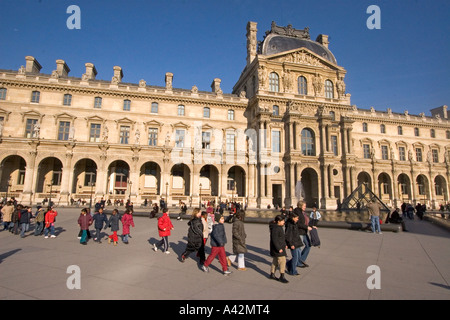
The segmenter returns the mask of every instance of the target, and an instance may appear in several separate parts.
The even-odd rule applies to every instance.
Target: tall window
[[[210,118],[210,108],[208,107],[204,107],[203,110],[203,117],[206,118]]]
[[[59,122],[58,135],[58,140],[67,141],[69,137],[70,127],[70,122],[66,121],[61,121]]]
[[[382,147],[381,145],[382,160],[388,160],[389,158],[388,151],[388,147],[384,145]]]
[[[119,143],[122,144],[127,144],[129,143],[130,131],[130,126],[120,126],[119,139]]]
[[[71,94],[64,94],[63,105],[66,106],[71,106],[72,96]]]
[[[330,99],[334,98],[334,92],[333,85],[332,81],[328,80],[326,80],[325,83],[325,97]]]
[[[363,124],[362,122],[362,131],[364,132],[368,132],[368,124],[364,122]]]
[[[415,149],[416,153],[416,160],[417,162],[421,162],[423,161],[422,154],[422,150],[421,148],[417,148]]]
[[[419,128],[415,127],[417,128],[414,128],[414,134],[415,136],[419,136],[420,135]]]
[[[92,123],[90,127],[90,142],[100,142],[100,138],[101,124],[96,124]]]
[[[399,160],[402,161],[406,161],[406,151],[405,147],[401,147],[403,146],[399,147]]]
[[[27,119],[26,123],[25,136],[26,138],[30,138],[35,137],[34,132],[34,127],[37,123],[38,120],[36,119]]]
[[[279,77],[277,73],[273,72],[272,71],[269,75],[269,90],[275,92],[279,92]]]
[[[447,130],[446,133],[446,139],[450,139],[450,130]]]
[[[438,151],[437,149],[432,149],[432,159],[433,163],[437,163],[439,162]]]
[[[178,105],[177,112],[178,116],[184,116],[185,114],[185,106],[183,105]]]
[[[131,101],[127,99],[125,101],[124,99],[123,106],[123,111],[130,111],[131,109]]]
[[[275,152],[281,152],[281,132],[276,130],[275,130],[273,131],[272,132],[272,151]]]
[[[436,137],[435,133],[435,129],[430,129],[430,136],[431,138],[435,138]]]
[[[315,150],[314,135],[311,129],[303,129],[301,132],[301,144],[302,154],[308,156],[314,156],[315,154]]]
[[[40,99],[40,92],[38,91],[33,91],[32,93],[31,102],[34,103],[39,103]]]
[[[0,100],[6,100],[6,96],[7,90],[6,88],[0,88]]]
[[[234,110],[228,110],[228,120],[234,120]]]
[[[102,98],[100,97],[95,97],[94,102],[94,108],[101,108],[102,106]]]
[[[149,128],[148,131],[148,136],[149,146],[155,146],[157,145],[158,129],[156,128]]]
[[[334,155],[337,156],[338,156],[338,151],[337,136],[333,135],[331,137],[331,149]]]
[[[152,102],[151,107],[151,113],[158,113],[158,108],[159,106],[157,102]]]
[[[402,126],[398,126],[397,128],[398,132],[398,135],[403,135],[403,130]]]
[[[226,136],[226,150],[229,151],[234,151],[235,149],[235,137],[234,133],[227,133]]]
[[[183,148],[184,147],[185,135],[185,130],[181,129],[177,129],[175,133],[175,147],[179,148]]]
[[[202,149],[210,149],[211,136],[211,132],[204,131],[203,133],[202,131]]]
[[[385,134],[386,132],[386,128],[384,124],[381,124],[380,127],[380,133]]]
[[[307,81],[305,77],[301,76],[298,79],[298,93],[301,95],[307,95]]]
[[[370,145],[368,144],[363,144],[363,155],[364,159],[370,159]]]
[[[275,116],[279,116],[279,106],[275,105],[273,107],[273,115]]]

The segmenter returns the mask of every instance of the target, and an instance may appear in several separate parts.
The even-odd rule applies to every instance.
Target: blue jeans
[[[21,231],[20,236],[23,238],[25,236],[24,233],[29,230],[29,223],[21,223]]]
[[[36,236],[40,235],[42,231],[44,226],[44,222],[36,222],[35,227],[34,235]]]
[[[301,238],[305,246],[301,252],[300,259],[301,262],[305,262],[307,258],[310,251],[311,245],[311,243],[308,235],[306,233],[305,235],[301,235]]]
[[[380,225],[380,217],[378,216],[371,216],[371,220],[372,230],[375,234],[376,230],[377,232],[381,232]]]
[[[81,236],[80,243],[86,243],[87,235],[87,230],[82,230],[82,234]]]
[[[50,234],[53,235],[55,234],[55,230],[53,222],[50,226],[51,227],[45,228],[44,232],[44,236],[48,236],[49,230],[50,232]]]
[[[300,246],[299,248],[291,249],[290,248],[291,251],[292,259],[290,260],[286,263],[286,267],[288,274],[294,275],[298,274],[296,267],[300,266],[301,264],[300,258],[301,254]]]

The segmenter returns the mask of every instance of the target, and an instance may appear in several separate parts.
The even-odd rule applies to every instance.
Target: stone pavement
[[[175,229],[169,239],[171,253],[153,252],[151,244],[159,240],[156,226],[157,220],[141,216],[134,216],[135,226],[131,231],[132,237],[128,246],[120,242],[116,247],[104,240],[101,245],[90,240],[87,246],[79,245],[77,220],[80,210],[75,208],[58,208],[59,214],[56,221],[57,238],[51,239],[29,235],[23,239],[6,231],[0,231],[0,300],[38,299],[55,300],[97,299],[102,300],[250,300],[254,301],[283,300],[386,300],[397,300],[450,299],[450,232],[427,221],[407,221],[408,232],[385,232],[378,234],[362,231],[320,227],[321,247],[313,247],[307,261],[309,268],[299,268],[300,276],[286,276],[290,283],[284,284],[268,279],[271,262],[269,254],[269,234],[267,224],[246,223],[248,253],[246,257],[247,271],[238,271],[236,265],[230,267],[233,272],[230,276],[223,276],[217,259],[211,264],[209,274],[199,270],[194,253],[183,264],[178,260],[179,254],[185,249],[187,232],[187,220],[179,221],[172,219]],[[75,265],[80,268],[81,289],[68,289],[66,280],[73,275],[67,272],[70,265]],[[373,274],[366,269],[374,264],[380,268],[380,289],[368,289],[367,281]],[[231,252],[231,224],[226,224],[228,243],[226,247],[227,252]]]

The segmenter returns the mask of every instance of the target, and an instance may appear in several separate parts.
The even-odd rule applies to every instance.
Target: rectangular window
[[[439,161],[438,150],[436,149],[432,149],[432,160],[434,163],[438,163]]]
[[[62,171],[53,171],[52,180],[52,185],[55,186],[60,186],[61,184],[62,175]]]
[[[34,138],[35,136],[34,131],[34,127],[37,123],[38,120],[36,119],[27,119],[26,123],[26,127],[25,136],[27,138]]]
[[[281,152],[281,146],[280,131],[272,131],[272,151],[275,152]]]
[[[84,186],[88,186],[91,187],[95,186],[96,180],[96,173],[94,172],[85,172],[85,175]],[[94,190],[93,190],[94,192],[96,191]]]
[[[368,144],[363,144],[363,153],[364,159],[370,159],[370,145]]]
[[[232,133],[227,133],[226,138],[226,150],[229,151],[234,151],[235,149],[235,135]]]
[[[209,132],[202,132],[202,149],[210,149],[211,135],[211,133]]]
[[[38,91],[33,91],[32,94],[31,102],[34,103],[39,103],[40,99],[40,92]]]
[[[397,127],[398,131],[398,135],[403,135],[403,130],[402,126],[399,126]]]
[[[131,109],[131,101],[129,100],[124,100],[123,106],[123,110],[126,111],[130,111]]]
[[[129,143],[130,131],[130,127],[128,126],[120,126],[120,139],[119,143],[122,144],[127,144]]]
[[[149,128],[148,131],[149,146],[157,146],[158,129],[156,128]]]
[[[228,110],[228,120],[234,120],[234,110]]]
[[[58,135],[58,140],[67,141],[69,138],[70,126],[70,122],[66,121],[61,121],[59,122]]]
[[[331,147],[332,151],[335,156],[338,156],[338,151],[337,136],[333,135],[331,137]]]
[[[100,97],[95,97],[94,104],[94,108],[101,108],[102,106],[102,98]]]
[[[185,106],[183,105],[179,105],[177,109],[177,112],[178,116],[184,116],[185,114]]]
[[[157,102],[153,102],[151,105],[151,113],[158,113],[158,108],[159,106]]]
[[[90,129],[90,137],[89,141],[92,142],[100,142],[100,138],[101,124],[91,124]]]
[[[185,135],[185,130],[179,129],[177,129],[175,133],[175,147],[179,148],[183,148],[184,147]]]
[[[206,118],[210,118],[210,108],[208,107],[204,107],[203,110],[203,117]]]
[[[19,170],[17,184],[20,185],[24,185],[25,177],[25,170]]]
[[[65,94],[64,97],[63,101],[63,105],[67,106],[71,106],[72,97],[73,96],[69,94]]]
[[[7,90],[6,88],[0,88],[0,100],[6,100],[6,96]]]
[[[383,194],[389,194],[389,184],[385,182],[383,182],[382,185]]]
[[[422,162],[422,150],[421,148],[417,148],[415,149],[416,153],[416,161],[418,162]]]
[[[402,161],[406,161],[406,154],[405,147],[399,147],[399,160]]]
[[[382,158],[382,160],[387,160],[389,159],[388,152],[388,147],[386,146],[381,146]]]

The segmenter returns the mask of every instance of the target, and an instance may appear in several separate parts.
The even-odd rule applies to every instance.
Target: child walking
[[[119,229],[119,220],[120,220],[117,209],[113,209],[112,214],[109,219],[107,226],[110,227],[113,234],[108,237],[108,243],[111,243],[112,240],[115,246],[116,246],[118,242],[118,237],[117,232]]]
[[[87,214],[87,209],[83,208],[80,215],[78,219],[78,225],[79,225],[82,232],[81,238],[80,240],[80,244],[85,245],[87,244],[87,229],[88,231],[90,225],[92,224],[93,220],[92,216],[89,214]]]
[[[94,214],[93,219],[95,221],[94,225],[96,230],[96,236],[93,241],[98,241],[96,242],[101,243],[101,231],[105,225],[105,229],[106,229],[108,222],[107,216],[106,215],[103,211],[103,208],[99,208],[99,210]]]
[[[125,213],[124,214],[121,219],[123,227],[123,231],[122,238],[123,243],[128,244],[128,239],[130,232],[130,226],[135,227],[133,218],[131,212],[132,212],[131,209],[126,209]]]
[[[275,280],[279,281],[283,283],[288,283],[288,281],[285,277],[286,261],[286,249],[287,247],[285,237],[285,233],[283,227],[285,223],[285,218],[281,215],[277,215],[274,220],[269,224],[270,234],[270,255],[274,258],[271,267],[271,273],[269,278]],[[275,272],[279,267],[280,273],[280,278],[275,277]]]
[[[171,253],[168,250],[169,246],[168,237],[170,236],[171,232],[174,228],[169,216],[169,209],[164,207],[163,211],[163,215],[159,218],[158,219],[158,226],[159,236],[163,238],[157,243],[153,245],[154,247],[154,252],[158,251],[158,246],[163,246],[163,252],[167,254]]]
[[[210,272],[208,267],[216,256],[218,255],[219,261],[222,267],[223,273],[225,275],[232,273],[228,269],[225,250],[225,245],[227,241],[224,225],[225,220],[223,216],[220,216],[218,223],[214,225],[211,234],[211,252],[202,267],[203,272]]]

